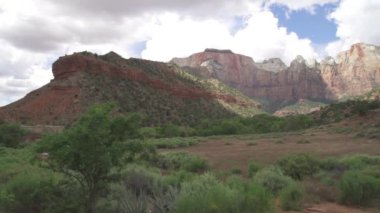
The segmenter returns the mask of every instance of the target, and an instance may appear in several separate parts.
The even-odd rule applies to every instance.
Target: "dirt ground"
[[[211,137],[205,141],[196,145],[189,147],[170,150],[164,150],[164,152],[180,151],[189,152],[197,155],[209,161],[213,169],[225,171],[234,168],[238,168],[245,172],[250,161],[255,161],[264,164],[274,163],[283,156],[296,153],[307,153],[321,158],[330,156],[335,157],[354,154],[361,154],[380,155],[380,110],[370,112],[367,116],[362,117],[358,116],[338,123],[313,128],[302,131],[293,132],[250,135],[222,136]],[[370,128],[375,128],[374,130],[379,132],[378,137],[360,137],[357,135],[365,131]]]

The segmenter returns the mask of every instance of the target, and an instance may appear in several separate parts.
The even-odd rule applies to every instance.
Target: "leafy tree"
[[[20,126],[16,124],[7,124],[5,123],[1,124],[0,122],[0,145],[4,145],[5,146],[14,148],[18,147],[23,138],[26,134],[26,130],[25,130]]]
[[[128,148],[127,143],[119,143],[128,138],[136,138],[139,136],[140,116],[135,114],[125,117],[119,117],[115,118],[111,116],[112,105],[102,105],[94,107],[82,118],[76,123],[59,134],[48,137],[44,144],[47,144],[49,155],[48,163],[54,169],[62,173],[73,180],[75,184],[79,184],[83,195],[86,212],[95,212],[95,205],[100,193],[106,188],[107,184],[112,177],[111,169],[120,165],[125,149]],[[142,148],[132,150],[133,155]],[[136,141],[134,144],[129,147],[136,147]],[[130,154],[128,158],[133,159]]]

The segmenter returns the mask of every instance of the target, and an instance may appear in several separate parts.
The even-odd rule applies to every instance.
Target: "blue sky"
[[[328,19],[328,15],[337,7],[337,4],[328,4],[321,6],[315,6],[312,12],[305,10],[290,11],[287,7],[279,5],[273,5],[269,8],[273,13],[279,20],[279,25],[286,28],[290,31],[295,32],[301,38],[309,38],[315,45],[326,44],[335,40],[339,38],[336,37],[337,25],[333,21]]]

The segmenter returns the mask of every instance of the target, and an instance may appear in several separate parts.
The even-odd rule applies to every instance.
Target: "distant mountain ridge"
[[[317,109],[321,102],[336,101],[367,94],[371,91],[380,87],[380,47],[359,43],[354,45],[348,50],[338,54],[336,59],[329,57],[321,61],[306,61],[302,56],[298,56],[287,66],[278,58],[270,59],[257,63],[250,57],[234,53],[230,50],[207,49],[203,52],[194,54],[186,58],[174,58],[170,63],[164,63],[132,58],[126,60],[113,51],[102,56],[86,52],[77,53],[59,58],[52,66],[54,78],[50,83],[30,93],[20,100],[0,108],[0,120],[8,122],[16,122],[28,125],[66,125],[76,121],[91,105],[111,102],[116,105],[116,113],[140,112],[146,116],[147,124],[156,125],[171,123],[184,125],[193,124],[205,119],[215,119],[236,116],[250,116],[261,113],[274,112],[278,115],[285,115],[308,112]],[[378,97],[378,93],[373,93],[370,97]]]
[[[319,63],[315,60],[307,61],[301,56],[297,56],[288,67],[278,58],[268,59],[261,63],[256,63],[252,58],[229,51],[217,52],[219,51],[205,51],[200,53],[196,53],[186,58],[175,58],[170,61],[177,64],[192,73],[205,77],[216,78],[229,85],[239,90],[246,95],[250,97],[268,100],[274,102],[296,102],[301,99],[307,99],[317,101],[327,101],[343,99],[349,97],[361,95],[374,89],[380,87],[380,47],[362,43],[358,43],[353,45],[349,50],[339,53],[336,60],[330,56]]]
[[[260,104],[245,96],[239,92],[226,86],[217,80],[203,80],[189,74],[177,66],[163,63],[137,59],[124,59],[113,52],[100,56],[87,52],[83,52],[59,58],[53,65],[54,79],[45,86],[30,93],[24,98],[9,105],[0,108],[0,119],[7,121],[33,125],[37,124],[66,125],[76,121],[91,105],[112,102],[117,106],[117,113],[142,112],[146,117],[147,123],[156,125],[170,122],[183,125],[195,123],[207,118],[224,118],[238,115],[249,116],[264,112],[259,109]]]

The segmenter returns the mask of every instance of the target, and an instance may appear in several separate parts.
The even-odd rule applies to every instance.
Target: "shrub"
[[[53,180],[51,176],[33,173],[22,173],[17,175],[6,184],[4,188],[0,192],[0,211],[2,210],[5,212],[40,212],[45,210],[49,208],[56,184]]]
[[[223,186],[213,175],[209,174],[205,174],[189,182],[182,184],[182,189],[179,195],[174,204],[175,212],[191,213],[195,212],[200,213],[205,212],[237,212],[237,205],[239,205],[235,202],[235,194],[232,190],[228,188]]]
[[[368,167],[366,166],[375,165],[380,165],[380,156],[359,155],[353,155],[344,158],[340,160],[343,166],[344,165],[346,168],[351,169],[362,169]]]
[[[266,168],[258,171],[254,177],[253,180],[257,183],[262,186],[269,191],[274,194],[276,194],[282,189],[291,183],[292,181],[290,178],[285,176],[278,167],[271,166],[271,167]]]
[[[289,176],[296,180],[302,180],[304,176],[311,175],[319,171],[319,162],[314,158],[306,154],[296,154],[294,155],[290,155],[283,158],[278,161],[277,164],[281,169],[284,173],[284,174]]]
[[[223,213],[238,212],[239,207],[239,203],[236,201],[237,193],[227,187],[224,186],[220,183],[216,183],[218,184],[208,186],[208,187],[202,190],[196,191],[192,189],[193,193],[188,193],[185,187],[178,197],[174,204],[175,212],[188,213]]]
[[[200,139],[195,137],[189,138],[184,138],[174,137],[172,138],[167,138],[153,139],[149,139],[147,142],[157,147],[158,148],[162,148],[171,149],[181,147],[188,147],[197,144],[202,140]]]
[[[250,163],[249,161],[248,168],[248,177],[253,177],[257,172],[258,171],[260,170],[262,166],[253,161],[251,161]]]
[[[158,130],[160,130],[159,132],[161,137],[187,137],[195,135],[195,129],[185,126],[179,126],[169,123],[164,125]]]
[[[253,182],[249,182],[251,183],[248,183],[246,188],[244,192],[239,191],[240,197],[240,211],[238,212],[247,213],[269,213],[274,211],[274,205],[273,198],[271,194],[271,193],[266,190],[261,186]]]
[[[156,193],[157,193],[165,189],[167,187],[164,183],[162,176],[158,173],[151,171],[146,168],[140,167],[133,167],[124,171],[121,178],[122,178],[123,185],[127,190],[128,191],[138,196],[141,194],[152,196]]]
[[[141,135],[145,138],[155,138],[159,137],[159,131],[158,133],[157,128],[153,127],[144,127],[139,130],[139,131]]]
[[[231,172],[231,174],[237,175],[241,175],[242,172],[240,168],[232,168],[230,172]]]
[[[196,175],[192,173],[187,171],[181,170],[180,171],[176,171],[172,172],[168,175],[164,176],[164,180],[163,180],[166,185],[174,186],[175,187],[179,187],[181,184],[182,183],[186,181],[191,181],[195,176]]]
[[[271,195],[263,188],[252,182],[248,183],[243,182],[240,178],[233,176],[227,181],[227,185],[225,185],[215,179],[215,177],[209,174],[205,174],[191,182],[182,184],[182,190],[174,205],[175,212],[193,213],[222,213],[226,212],[255,213],[265,213],[273,211],[273,202]]]
[[[282,209],[287,211],[290,210],[301,210],[302,205],[304,197],[304,191],[301,185],[294,182],[284,188],[280,193],[280,200]]]
[[[235,175],[228,178],[226,182],[227,186],[237,192],[237,201],[239,204],[239,212],[255,213],[255,212],[259,213],[266,212],[272,212],[274,209],[273,198],[270,192],[269,192],[264,188],[253,181],[245,182],[238,176]]]
[[[22,139],[26,134],[26,130],[25,130],[18,125],[14,124],[0,124],[0,145],[3,145],[7,147],[15,148],[19,146],[22,141]]]
[[[164,169],[172,169],[176,170],[181,169],[192,172],[201,172],[206,171],[209,167],[206,161],[197,156],[189,154],[189,153],[182,152],[179,152],[175,153],[170,153],[164,154],[159,157],[158,163],[159,167],[163,168]]]
[[[341,191],[341,202],[348,204],[363,204],[368,202],[372,199],[379,198],[380,196],[380,179],[367,175],[362,174],[357,171],[350,171],[345,173],[341,180],[340,179],[339,187]]]

